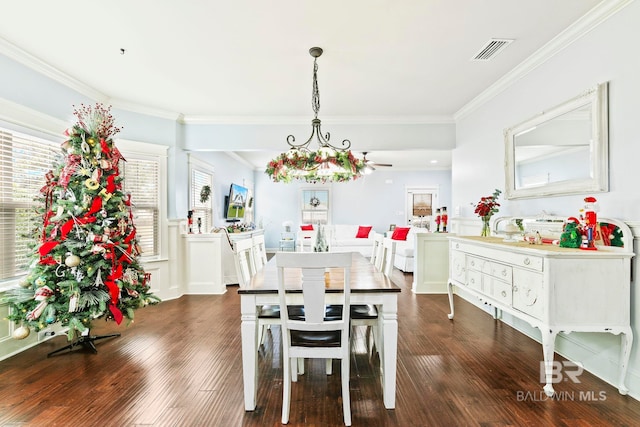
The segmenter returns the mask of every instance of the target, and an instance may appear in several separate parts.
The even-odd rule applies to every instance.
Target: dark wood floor
[[[280,422],[282,384],[278,329],[274,328],[260,357],[260,375],[257,410],[253,412],[244,412],[242,380],[239,303],[237,288],[230,287],[223,296],[187,296],[137,311],[135,323],[126,328],[100,321],[92,332],[98,334],[120,331],[122,336],[97,342],[98,354],[80,350],[47,358],[47,353],[67,344],[65,337],[58,337],[0,363],[0,426],[279,426]],[[350,384],[353,426],[638,426],[640,422],[640,402],[618,393],[617,389],[587,373],[580,376],[581,384],[563,383],[556,387],[557,399],[545,399],[539,380],[540,345],[461,299],[457,299],[455,321],[447,320],[448,306],[446,295],[414,295],[410,290],[411,277],[396,270],[392,279],[404,288],[399,300],[399,330],[396,410],[385,410],[382,400],[377,358],[370,360],[365,350],[362,330],[356,333]],[[307,361],[306,373],[293,388],[290,426],[342,426],[339,365],[334,362],[334,375],[326,377],[322,361]],[[599,398],[586,401],[585,395]]]

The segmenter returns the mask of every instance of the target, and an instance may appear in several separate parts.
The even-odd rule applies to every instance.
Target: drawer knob
[[[473,266],[475,266],[475,261],[471,261],[470,264]]]
[[[459,249],[459,243],[456,243],[455,248],[458,249]]]
[[[507,272],[506,269],[503,269],[502,272],[502,276],[507,276]]]
[[[524,263],[525,265],[529,265],[530,264],[530,260],[528,257],[524,259]]]
[[[475,281],[472,277],[472,279],[470,279],[470,283],[472,284],[476,282]]]
[[[507,295],[506,291],[503,290],[501,293],[502,297],[506,297]]]

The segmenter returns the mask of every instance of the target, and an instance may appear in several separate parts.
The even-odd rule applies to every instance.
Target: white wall
[[[503,130],[579,94],[598,83],[609,81],[609,146],[610,192],[593,194],[598,199],[601,216],[618,218],[634,224],[640,219],[640,199],[638,163],[640,156],[640,102],[640,58],[636,41],[640,38],[640,1],[631,4],[536,68],[476,110],[459,119],[457,123],[457,143],[453,155],[452,185],[453,207],[459,206],[461,217],[473,218],[473,209],[470,204],[478,201],[481,196],[490,195],[495,188],[505,189]],[[619,338],[602,334],[574,334],[558,338],[558,350],[567,357],[584,362],[588,369],[613,384],[617,384],[616,373]],[[543,210],[562,216],[576,216],[586,194],[513,201],[501,200],[500,215],[536,215]],[[632,352],[628,384],[634,397],[640,398],[640,360],[637,342]],[[636,335],[640,330],[640,293],[634,290],[631,295],[632,315],[632,327]],[[539,340],[538,332],[519,322],[512,322],[506,317],[507,321]],[[640,265],[636,255],[634,273],[637,277]]]

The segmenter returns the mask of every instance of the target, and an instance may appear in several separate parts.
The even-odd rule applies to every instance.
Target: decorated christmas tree
[[[20,325],[14,332],[13,337],[19,340],[29,335],[30,329],[40,330],[57,322],[68,328],[68,340],[87,339],[93,321],[102,318],[121,324],[124,317],[133,320],[135,309],[159,302],[149,289],[150,275],[145,272],[139,263],[140,247],[137,242],[130,197],[122,191],[122,178],[119,171],[123,158],[112,139],[121,129],[116,127],[109,108],[98,103],[94,106],[83,105],[73,110],[78,122],[65,132],[67,139],[62,145],[62,157],[45,176],[45,183],[37,197],[41,202],[38,208],[39,220],[33,232],[33,259],[26,277],[19,288],[12,293],[8,301],[12,310],[8,318]]]

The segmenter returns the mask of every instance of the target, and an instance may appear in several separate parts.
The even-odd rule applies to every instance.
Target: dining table
[[[388,409],[395,409],[398,326],[397,319],[397,303],[401,289],[388,277],[359,252],[352,252],[352,261],[350,286],[351,290],[350,304],[374,304],[378,311],[379,339],[378,346],[384,407]],[[251,279],[247,285],[238,289],[241,302],[241,323],[242,357],[245,411],[252,411],[256,408],[258,377],[258,310],[264,305],[279,305],[278,282],[276,262],[277,252]],[[326,276],[326,304],[336,304],[340,302],[340,293],[344,291],[344,272],[340,269],[328,269]],[[284,272],[285,289],[292,304],[302,304],[301,269],[287,268]]]

